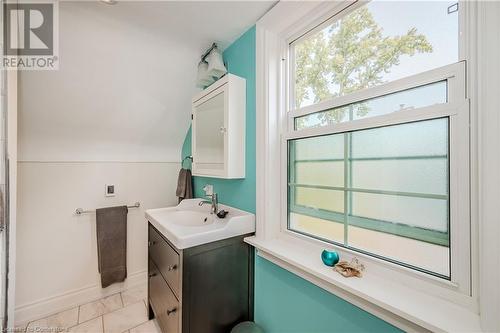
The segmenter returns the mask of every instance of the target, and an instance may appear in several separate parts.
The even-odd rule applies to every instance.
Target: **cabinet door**
[[[150,243],[149,250],[149,254],[165,280],[166,280],[177,297],[180,298],[180,274],[181,270],[180,255],[161,237],[157,231],[150,226],[149,229],[149,237]]]
[[[227,142],[226,130],[227,128],[226,119],[227,109],[227,85],[223,85],[193,105],[193,153],[194,159],[193,163],[194,173],[199,174],[217,176],[223,176],[226,172],[226,166]]]
[[[166,282],[163,278],[155,264],[150,259],[149,264],[149,300],[154,312],[154,313],[161,328],[163,333],[179,333],[180,313],[181,310],[178,302],[173,293]]]

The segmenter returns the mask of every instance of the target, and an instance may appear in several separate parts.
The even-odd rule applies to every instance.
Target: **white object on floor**
[[[200,206],[201,199],[186,199],[176,206],[167,208],[151,209],[146,211],[146,217],[160,233],[161,233],[178,249],[184,249],[220,240],[255,232],[255,215],[226,205],[219,204],[219,210],[225,210],[229,212],[224,219],[220,219],[214,214],[210,214],[210,204]]]

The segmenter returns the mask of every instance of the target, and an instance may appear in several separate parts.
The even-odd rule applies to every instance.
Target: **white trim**
[[[498,61],[500,57],[500,3],[496,1],[479,1],[476,5],[476,16],[468,18],[473,31],[470,38],[472,42],[469,51],[474,60],[470,70],[472,82],[470,92],[476,102],[473,106],[474,111],[472,121],[476,126],[471,127],[474,132],[473,139],[477,141],[477,163],[473,163],[472,167],[477,173],[476,189],[478,196],[473,202],[475,206],[473,213],[477,215],[479,226],[478,234],[479,244],[478,262],[480,271],[479,278],[480,311],[483,331],[500,332],[500,225],[499,221],[500,211],[500,151],[499,147],[500,137],[500,116],[499,112],[500,98],[499,90],[500,84],[500,65]]]
[[[37,300],[29,303],[16,306],[15,313],[15,325],[22,324],[60,312],[113,294],[124,291],[133,287],[147,284],[147,271],[140,271],[132,274],[122,283],[116,284],[104,289],[99,284],[94,284],[86,286],[57,295]]]
[[[281,232],[287,232],[287,224],[288,198],[284,194],[288,193],[287,166],[287,140],[332,134],[399,124],[430,119],[449,117],[450,156],[449,161],[452,167],[449,173],[450,181],[450,247],[451,281],[457,284],[456,290],[471,296],[470,244],[469,183],[469,146],[468,135],[463,134],[469,132],[469,110],[466,98],[465,60],[457,63],[445,66],[414,75],[381,85],[355,92],[296,110],[285,110],[286,116],[282,129],[286,133],[282,135],[280,168],[281,172],[281,219]],[[319,127],[295,130],[293,124],[295,117],[309,114],[409,89],[432,83],[443,81],[447,80],[448,102],[415,109],[397,112]],[[282,70],[281,86],[288,87],[291,83],[286,78],[289,67]],[[284,47],[289,48],[286,43]]]
[[[283,137],[286,139],[292,139],[323,135],[347,132],[352,131],[379,127],[431,119],[443,117],[448,117],[457,115],[459,109],[468,103],[461,102],[463,103],[441,104],[405,111],[397,112],[366,118],[330,125],[319,127],[303,129],[304,130],[291,131]]]
[[[257,49],[256,59],[257,63],[256,84],[257,100],[256,104],[257,154],[256,159],[257,171],[257,229],[254,244],[260,243],[262,249],[267,248],[268,259],[270,254],[269,246],[279,239],[292,242],[301,242],[301,246],[321,246],[314,240],[287,236],[280,224],[272,221],[281,221],[282,211],[273,207],[281,207],[281,190],[284,179],[277,165],[281,165],[284,154],[281,144],[284,140],[283,123],[286,124],[285,106],[282,101],[286,101],[286,92],[283,86],[279,84],[281,76],[285,74],[284,70],[286,63],[283,54],[283,48],[291,33],[299,31],[319,17],[328,16],[324,12],[339,5],[338,3],[294,2],[280,2],[258,22],[256,27]],[[477,298],[474,285],[458,293],[452,283],[421,278],[417,272],[403,269],[395,269],[389,265],[377,264],[377,259],[362,259],[368,264],[370,272],[390,281],[394,287],[401,288],[405,286],[410,290],[426,293],[430,300],[439,299],[444,304],[464,314],[459,316],[452,315],[448,318],[442,318],[441,327],[446,327],[451,319],[458,323],[465,321],[472,325],[475,331],[479,330],[476,324],[478,309]],[[280,256],[288,262],[285,268],[296,273],[299,269],[292,252],[289,256]],[[412,301],[410,294],[398,295],[416,307],[434,309],[429,303],[425,304]],[[408,320],[422,327],[432,327],[428,321],[416,322],[411,319],[412,314],[410,311]],[[329,289],[336,287],[327,279],[315,283],[320,286],[327,284]],[[473,282],[477,276],[473,265],[472,270]],[[475,242],[472,238],[472,254],[474,254]],[[354,302],[352,297],[344,296],[348,301]],[[395,313],[393,308],[387,307],[388,312]],[[376,315],[380,314],[374,310],[366,310]],[[313,278],[317,274],[313,271],[309,271]],[[436,320],[435,325],[436,331],[440,326]],[[369,303],[374,303],[369,299],[364,299]],[[452,310],[443,308],[444,312]],[[459,115],[453,113],[452,118]],[[468,327],[463,326],[459,331]],[[469,294],[472,289],[472,298]]]
[[[454,102],[461,101],[460,96],[463,98],[463,89],[459,94],[455,94],[456,88],[463,87],[464,81],[465,64],[464,61],[445,66],[408,77],[392,81],[373,87],[356,91],[352,93],[323,101],[318,103],[301,108],[289,111],[290,116],[294,118],[346,105],[390,94],[447,80],[450,86],[449,90],[450,94],[448,102]]]
[[[292,240],[279,238],[268,240],[263,240],[258,237],[254,236],[244,240],[258,249],[258,255],[302,277],[321,288],[326,290],[371,313],[405,331],[412,332],[420,332],[427,330],[434,332],[481,332],[480,326],[479,315],[451,302],[415,289],[411,286],[405,286],[379,276],[374,272],[367,270],[361,278],[345,278],[330,268],[322,264],[320,257],[320,250],[311,246],[305,247]]]

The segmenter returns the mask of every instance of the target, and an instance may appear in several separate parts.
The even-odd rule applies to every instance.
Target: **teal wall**
[[[343,332],[400,332],[397,328],[332,294],[256,255],[255,278],[255,321],[263,328],[266,333],[320,333]]]
[[[398,330],[385,322],[312,284],[256,255],[255,274],[255,321],[264,328],[266,333],[306,333],[341,332],[397,332]],[[255,47],[255,26],[244,34],[228,48],[224,52],[223,56],[229,72],[247,79],[246,142],[246,178],[242,180],[229,180],[201,177],[194,177],[194,192],[196,197],[204,196],[203,186],[208,183],[214,185],[214,191],[219,194],[219,202],[238,208],[255,213],[255,197],[256,193],[255,178],[256,167],[255,162]],[[188,130],[182,149],[182,157],[191,155],[191,129]],[[190,162],[186,161],[186,168]]]
[[[195,197],[200,197],[204,195],[203,188],[205,184],[212,184],[220,202],[250,212],[255,213],[255,197],[256,193],[255,180],[256,170],[255,163],[256,151],[255,136],[256,132],[255,127],[255,75],[256,71],[255,52],[255,26],[244,34],[224,51],[223,56],[229,72],[246,79],[246,95],[247,99],[246,106],[246,175],[245,179],[230,180],[202,177],[194,177],[193,183]],[[186,156],[191,155],[191,129],[189,129],[182,150],[182,156]]]

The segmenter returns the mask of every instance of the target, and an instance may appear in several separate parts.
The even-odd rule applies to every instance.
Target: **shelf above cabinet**
[[[246,80],[233,74],[228,74],[192,98],[192,153],[193,157],[192,172],[194,176],[202,176],[233,179],[238,178],[245,178],[245,156]]]

